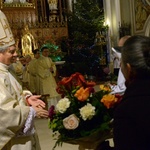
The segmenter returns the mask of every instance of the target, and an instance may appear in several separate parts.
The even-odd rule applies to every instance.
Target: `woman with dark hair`
[[[150,141],[149,143],[150,135],[150,87],[149,89],[150,83],[150,37],[149,37],[137,35],[129,38],[125,43],[122,49],[122,55],[121,68],[123,73],[126,80],[126,86],[127,88],[124,95],[122,100],[118,106],[116,108],[114,114],[114,140],[115,150],[149,150],[150,148]]]

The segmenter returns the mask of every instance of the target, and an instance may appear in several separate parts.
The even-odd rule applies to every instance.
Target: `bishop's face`
[[[5,51],[0,53],[0,62],[6,65],[8,65],[12,64],[15,60],[17,56],[16,49],[14,45],[13,45],[9,47],[5,50]]]

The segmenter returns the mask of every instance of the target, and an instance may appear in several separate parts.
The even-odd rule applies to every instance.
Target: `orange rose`
[[[82,86],[79,90],[77,90],[74,96],[80,101],[84,101],[87,100],[87,99],[89,96],[90,95],[89,88],[84,89]]]
[[[106,107],[108,109],[114,106],[114,105],[117,101],[117,97],[116,99],[115,95],[109,94],[105,95],[104,95],[102,99],[101,100],[101,101]]]

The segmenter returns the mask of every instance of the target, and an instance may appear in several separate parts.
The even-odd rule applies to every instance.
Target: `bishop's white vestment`
[[[0,149],[3,150],[40,150],[38,139],[36,135],[37,134],[25,135],[20,135],[24,127],[26,121],[30,112],[30,107],[26,105],[25,96],[25,95],[30,94],[32,94],[28,91],[24,91],[23,92],[22,87],[16,79],[12,75],[8,70],[8,66],[4,65],[5,64],[0,63],[0,111]]]

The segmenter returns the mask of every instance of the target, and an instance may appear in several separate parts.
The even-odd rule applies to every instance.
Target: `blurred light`
[[[104,26],[108,25],[109,27],[110,25],[110,20],[108,19],[106,19],[105,23],[104,21]]]

